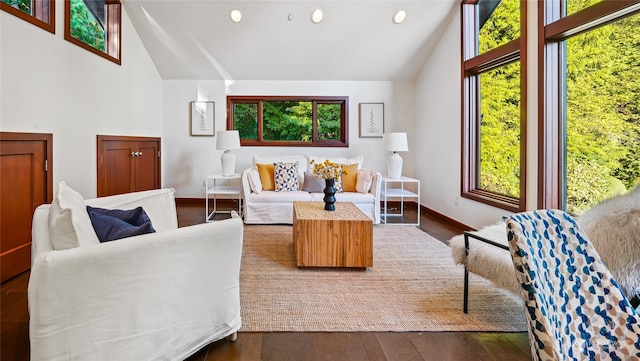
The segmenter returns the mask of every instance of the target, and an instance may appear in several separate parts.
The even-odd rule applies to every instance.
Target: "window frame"
[[[241,139],[240,141],[242,146],[264,146],[297,147],[349,147],[349,138],[348,129],[349,121],[348,96],[227,96],[227,129],[231,130],[235,130],[234,113],[234,104],[239,103],[257,103],[258,110],[257,139]],[[312,110],[313,114],[312,125],[312,140],[308,142],[298,141],[263,140],[263,120],[262,101],[289,101],[312,102]],[[341,104],[341,135],[340,140],[324,140],[318,139],[318,132],[317,109],[317,104]]]
[[[566,129],[563,121],[564,109],[561,103],[566,96],[566,89],[562,89],[563,79],[562,63],[563,59],[562,42],[574,36],[617,21],[625,17],[640,13],[640,0],[631,1],[603,1],[569,15],[563,16],[563,1],[546,1],[538,3],[538,71],[539,75],[538,80],[538,122],[539,126],[538,149],[538,208],[548,208],[561,209],[565,208],[566,185],[564,180],[566,169],[564,154]]]
[[[34,14],[28,14],[3,2],[0,1],[0,9],[47,31],[51,33],[55,34],[55,0],[33,0]],[[46,15],[48,18],[48,22],[43,20]]]
[[[101,51],[71,36],[71,30],[70,21],[71,9],[70,0],[64,0],[65,6],[65,14],[64,18],[65,22],[64,39],[76,45],[116,64],[121,65],[122,21],[122,5],[120,0],[104,0],[107,7],[106,13],[105,36],[105,52]]]
[[[520,1],[520,38],[516,39],[492,49],[479,55],[475,55],[478,36],[477,23],[479,9],[477,0],[464,0],[461,5],[462,19],[461,23],[462,31],[462,60],[461,64],[462,80],[462,96],[461,177],[461,196],[469,199],[513,212],[524,211],[526,206],[526,159],[527,121],[526,117],[527,101],[527,57],[526,50],[527,28],[527,1]],[[479,85],[478,76],[482,73],[515,61],[520,61],[520,193],[518,198],[507,196],[482,189],[478,187],[479,157],[478,151],[479,139],[479,110],[480,102],[478,89]]]

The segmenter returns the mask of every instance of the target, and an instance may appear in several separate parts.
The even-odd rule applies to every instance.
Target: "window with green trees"
[[[41,28],[55,34],[55,0],[0,0],[0,9],[18,17]]]
[[[525,148],[523,133],[525,122],[523,115],[525,80],[520,76],[524,73],[525,61],[520,59],[521,37],[524,27],[521,21],[526,13],[525,3],[518,0],[486,0],[472,1],[463,1],[463,65],[464,71],[463,94],[464,103],[463,128],[462,196],[512,211],[524,210],[525,204],[524,180]]]
[[[550,33],[544,51],[548,54],[559,54],[546,62],[548,76],[557,76],[561,79],[556,88],[547,88],[543,99],[546,109],[558,109],[558,112],[545,112],[544,124],[547,141],[555,147],[544,160],[545,176],[556,180],[543,185],[542,192],[556,196],[543,198],[542,207],[562,208],[576,215],[609,197],[628,191],[640,181],[640,82],[638,78],[640,67],[640,2],[599,2],[591,0],[572,0],[565,4],[566,8],[551,9],[556,18],[546,21],[553,24],[554,33]],[[553,164],[560,164],[561,173],[555,173]],[[553,129],[560,129],[560,135],[554,136]]]
[[[120,65],[120,45],[121,13],[120,2],[116,0],[67,0],[65,3],[65,39],[92,52]]]
[[[348,146],[348,136],[347,131],[348,97],[286,97],[230,96],[227,99],[228,110],[227,129],[238,129],[242,145],[297,146]]]

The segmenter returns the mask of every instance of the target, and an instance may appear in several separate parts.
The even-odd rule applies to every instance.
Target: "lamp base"
[[[222,155],[221,157],[221,161],[222,175],[226,177],[230,177],[234,174],[235,166],[235,157],[233,153],[232,154],[230,150],[226,150]]]
[[[402,174],[403,158],[397,153],[395,152],[389,156],[387,162],[388,175],[390,178],[394,178],[398,179],[401,178]]]

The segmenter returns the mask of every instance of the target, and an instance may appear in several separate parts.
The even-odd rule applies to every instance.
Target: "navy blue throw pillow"
[[[155,231],[148,216],[142,207],[138,207],[130,210],[106,209],[87,206],[87,211],[89,214],[93,227],[100,242],[106,242],[128,237],[155,232]]]

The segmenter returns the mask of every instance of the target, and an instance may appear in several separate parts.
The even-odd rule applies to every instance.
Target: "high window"
[[[544,64],[546,77],[542,79],[544,112],[541,116],[544,128],[541,146],[543,150],[539,206],[546,208],[562,208],[576,215],[609,197],[626,192],[640,181],[640,82],[637,75],[640,71],[640,1],[616,1],[570,0],[565,2],[545,2],[540,5],[540,23],[544,25]]]
[[[241,144],[245,146],[257,145],[280,146],[348,146],[348,97],[288,97],[228,96],[227,101],[228,116],[227,123],[227,129],[234,129],[239,131]]]
[[[119,0],[65,0],[65,39],[83,48],[115,63],[120,64],[121,54],[121,5]]]
[[[525,206],[525,179],[524,174],[525,158],[524,115],[525,103],[525,65],[523,53],[526,12],[526,3],[518,0],[463,1],[463,98],[464,110],[463,114],[462,169],[462,196],[505,209],[513,211],[523,210]]]
[[[0,9],[16,16],[24,20],[52,33],[55,33],[55,0],[0,0]]]

